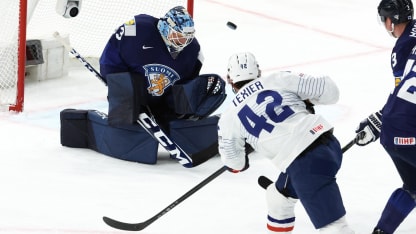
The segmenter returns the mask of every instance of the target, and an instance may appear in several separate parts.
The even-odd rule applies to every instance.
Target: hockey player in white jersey
[[[346,213],[338,186],[336,182],[336,175],[341,165],[342,159],[342,152],[339,142],[332,134],[333,126],[320,115],[312,113],[313,109],[308,108],[311,104],[331,104],[336,103],[339,97],[339,91],[335,83],[327,76],[313,76],[305,74],[292,72],[278,72],[266,77],[261,77],[261,72],[253,54],[246,52],[232,55],[229,60],[227,79],[236,95],[228,109],[223,112],[218,124],[219,144],[219,150],[222,161],[229,170],[235,173],[243,171],[249,167],[249,159],[246,153],[246,146],[251,147],[259,154],[269,158],[277,168],[280,174],[276,182],[267,187],[266,197],[268,209],[267,229],[269,233],[292,233],[295,221],[295,204],[300,200],[312,222],[315,228],[322,234],[353,234],[345,218]]]

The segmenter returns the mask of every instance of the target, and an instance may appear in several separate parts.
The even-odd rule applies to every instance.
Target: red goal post
[[[132,19],[134,15],[145,13],[157,17],[161,17],[171,8],[178,5],[186,6],[190,14],[194,15],[194,0],[92,0],[73,0],[80,3],[78,16],[71,18],[66,18],[58,13],[57,4],[72,0],[11,0],[0,2],[0,48],[0,112],[4,110],[22,112],[24,104],[24,85],[29,73],[28,66],[37,66],[41,63],[47,63],[48,56],[44,48],[40,51],[35,49],[42,48],[44,40],[48,41],[53,40],[53,32],[58,32],[62,35],[66,35],[72,47],[76,48],[78,52],[87,58],[98,58],[110,36],[119,25]],[[69,51],[61,51],[67,55]],[[47,69],[54,69],[50,65]]]

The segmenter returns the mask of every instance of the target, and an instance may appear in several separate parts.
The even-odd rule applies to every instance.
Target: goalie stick
[[[220,175],[228,169],[224,166],[215,172],[194,187],[176,200],[156,214],[150,218],[143,222],[137,223],[127,223],[123,222],[104,216],[103,221],[108,225],[114,228],[122,230],[131,231],[141,231],[171,210],[186,199],[203,187]]]
[[[168,137],[156,122],[154,116],[150,114],[144,112],[139,115],[137,122],[156,140],[161,144],[164,149],[168,151],[172,158],[176,159],[180,163],[185,167],[189,168],[197,165],[205,161],[207,158],[208,153],[212,153],[217,144],[214,144],[201,151],[190,156],[183,150],[173,141]],[[91,72],[100,80],[106,85],[107,85],[106,81],[98,71],[82,56],[72,47],[60,36],[59,32],[54,32],[53,36],[60,41],[63,46],[72,54]],[[193,158],[197,158],[200,161],[193,161],[192,157]]]
[[[139,114],[137,122],[155,139],[168,151],[171,157],[179,161],[183,166],[188,168],[193,166],[192,158],[185,153],[178,145],[171,140],[169,138],[162,130],[158,124],[144,112]]]
[[[267,188],[270,184],[274,183],[274,182],[265,176],[261,175],[258,179],[258,183],[263,189],[267,189]],[[352,140],[340,150],[342,150],[342,153],[344,153],[349,149],[357,142],[357,138],[355,138]]]

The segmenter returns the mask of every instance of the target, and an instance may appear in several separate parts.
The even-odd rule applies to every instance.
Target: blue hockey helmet
[[[194,38],[195,29],[194,28],[194,22],[191,16],[186,9],[182,6],[176,6],[167,12],[164,17],[160,18],[157,26],[161,35],[165,42],[171,54],[179,53],[181,50],[191,43]]]
[[[411,0],[381,0],[381,1],[378,7],[378,13],[381,21],[384,22],[386,21],[386,18],[390,18],[393,24],[397,24],[407,22],[412,20],[413,18],[414,12],[413,5]]]

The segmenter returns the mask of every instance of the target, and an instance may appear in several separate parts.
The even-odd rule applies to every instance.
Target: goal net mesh
[[[52,38],[54,32],[68,36],[71,46],[85,58],[98,58],[102,52],[106,43],[114,31],[122,24],[128,21],[138,14],[148,14],[157,17],[164,16],[169,9],[177,5],[188,6],[188,0],[129,0],[125,1],[115,0],[82,0],[79,13],[76,17],[70,18],[66,18],[58,14],[56,10],[57,0],[20,0],[21,1],[27,1],[27,24],[26,31],[27,35],[25,40],[49,38]],[[0,25],[2,30],[0,30],[0,110],[4,110],[8,106],[16,102],[16,97],[20,95],[16,93],[16,85],[18,78],[17,74],[19,69],[26,69],[24,68],[19,68],[17,60],[18,56],[19,26],[19,0],[5,0],[0,0],[0,6],[1,10],[0,19]]]

